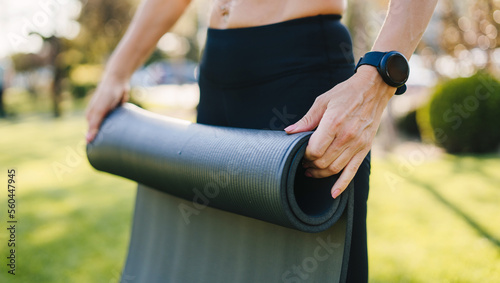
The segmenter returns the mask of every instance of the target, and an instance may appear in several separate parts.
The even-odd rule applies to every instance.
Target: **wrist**
[[[376,90],[373,95],[381,96],[389,98],[393,96],[397,88],[388,85],[383,79],[377,71],[376,67],[369,65],[361,65],[357,70],[355,75],[362,77],[362,81],[368,85],[371,89]]]
[[[130,65],[130,60],[123,59],[124,56],[119,54],[119,50],[117,49],[112,54],[106,64],[103,76],[103,80],[105,79],[112,80],[116,82],[128,82],[130,79],[135,69]]]
[[[404,55],[397,51],[382,52],[380,51],[370,51],[360,58],[356,66],[355,73],[360,66],[367,65],[375,67],[383,81],[389,86],[398,88],[397,89],[394,94],[403,94],[406,90],[406,86],[405,84],[409,76],[409,65],[407,60]]]
[[[130,80],[131,74],[128,74],[130,73],[124,71],[123,68],[118,67],[108,63],[104,71],[102,78],[103,81],[109,81],[117,83],[126,83]]]

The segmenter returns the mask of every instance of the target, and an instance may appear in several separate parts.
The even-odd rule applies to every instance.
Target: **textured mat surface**
[[[143,184],[139,186],[131,243],[123,280],[136,278],[128,282],[335,282],[345,278],[347,258],[350,242],[352,215],[352,185],[336,200],[331,199],[330,190],[337,177],[318,179],[304,177],[301,161],[311,132],[289,135],[281,131],[272,131],[232,128],[195,124],[151,113],[126,103],[110,114],[105,120],[95,141],[87,147],[89,162],[97,169],[128,178]],[[330,248],[325,255],[319,251],[321,243]]]
[[[283,282],[287,283],[308,282],[312,283],[337,282],[344,282],[346,271],[349,245],[346,241],[350,232],[348,225],[351,220],[348,214],[344,214],[335,225],[325,231],[318,233],[306,233],[216,209],[207,207],[191,218],[187,225],[179,214],[179,204],[190,205],[190,201],[183,200],[139,184],[129,251],[121,282],[165,282],[254,283],[258,282],[266,283]]]

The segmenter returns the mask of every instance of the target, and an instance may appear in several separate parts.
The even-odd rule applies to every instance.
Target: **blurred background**
[[[417,50],[410,60],[411,70],[407,94],[392,98],[374,144],[368,220],[370,282],[498,282],[500,275],[500,106],[500,51],[499,47],[500,0],[441,0]],[[8,274],[6,269],[8,250],[5,244],[9,236],[4,228],[0,234],[0,282],[118,282],[127,252],[135,194],[135,183],[93,170],[86,160],[84,136],[86,131],[84,109],[98,83],[107,59],[129,24],[139,0],[32,0],[16,1],[0,0],[0,183],[7,184],[7,169],[17,169],[17,263],[15,276]],[[211,2],[196,0],[172,30],[163,36],[149,60],[132,76],[131,101],[147,110],[194,121],[199,98],[196,74],[204,39]],[[343,21],[351,31],[356,59],[369,50],[383,21],[388,1],[348,0],[349,7]],[[5,189],[0,195],[1,222],[6,223],[7,193]]]

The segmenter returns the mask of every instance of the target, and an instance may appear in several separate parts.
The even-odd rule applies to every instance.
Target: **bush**
[[[398,131],[405,134],[407,136],[411,138],[421,139],[420,138],[420,132],[417,124],[416,115],[417,110],[412,110],[405,115],[397,119],[396,124]]]
[[[102,75],[103,69],[102,65],[92,65],[84,64],[75,66],[70,70],[69,76],[71,88],[71,93],[75,99],[81,99],[85,97],[89,92],[95,89],[100,80]]]
[[[90,84],[88,84],[78,85],[75,84],[71,86],[71,92],[72,96],[76,99],[81,99],[85,97],[90,91],[96,88],[96,85]]]
[[[461,78],[450,80],[439,85],[436,89],[428,105],[419,110],[417,118],[423,139],[431,137],[439,145],[443,147],[450,153],[483,153],[496,151],[500,144],[500,82],[487,73],[479,72],[470,78]]]

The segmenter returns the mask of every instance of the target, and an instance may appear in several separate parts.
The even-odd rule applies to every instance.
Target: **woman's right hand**
[[[154,50],[159,39],[174,25],[188,5],[191,0],[146,0],[142,1],[134,17],[125,34],[109,59],[103,79],[97,88],[86,110],[86,115],[89,126],[88,132],[86,136],[87,143],[90,143],[96,137],[100,126],[105,116],[116,107],[128,100],[129,87],[129,80],[133,73],[148,57]]]
[[[113,76],[105,75],[99,84],[86,110],[86,118],[89,126],[86,138],[87,144],[94,140],[99,130],[101,123],[108,113],[115,108],[128,100],[130,87],[128,79],[123,79]]]

